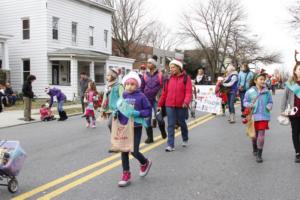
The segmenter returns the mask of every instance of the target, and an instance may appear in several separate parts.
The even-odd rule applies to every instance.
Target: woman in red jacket
[[[174,60],[169,64],[171,75],[169,80],[165,82],[164,88],[158,104],[158,110],[164,106],[166,107],[168,122],[168,139],[167,143],[168,145],[165,150],[168,152],[175,151],[174,144],[175,140],[174,136],[175,132],[175,126],[177,120],[181,128],[182,137],[183,141],[182,146],[185,147],[187,146],[188,138],[188,130],[186,120],[188,113],[188,107],[191,101],[192,97],[192,84],[191,79],[186,73],[183,69],[183,65],[180,61]]]

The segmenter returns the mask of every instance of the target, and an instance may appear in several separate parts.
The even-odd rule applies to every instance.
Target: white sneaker
[[[168,145],[165,149],[166,152],[170,152],[175,151],[175,148],[169,146]]]
[[[93,123],[92,128],[96,128],[96,125],[94,124]]]
[[[187,147],[188,145],[188,141],[183,141],[182,146],[183,147]]]

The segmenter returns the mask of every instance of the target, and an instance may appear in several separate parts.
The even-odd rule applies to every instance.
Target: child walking
[[[131,111],[122,111],[117,107],[117,115],[119,120],[121,124],[127,124],[129,118],[133,117],[134,121],[134,151],[130,154],[139,161],[140,165],[140,170],[139,175],[144,178],[148,173],[150,169],[152,163],[149,159],[145,158],[143,154],[139,152],[139,147],[141,139],[142,133],[142,124],[147,124],[144,119],[151,116],[151,106],[146,96],[140,91],[141,81],[138,74],[134,72],[130,72],[129,74],[124,77],[122,82],[125,87],[125,92],[123,93],[123,97],[118,101],[123,101],[128,104],[132,105],[134,109]],[[122,178],[118,184],[120,187],[124,187],[130,184],[131,175],[130,171],[129,160],[129,152],[122,152],[121,155],[123,171]]]
[[[108,127],[110,132],[111,132],[112,122],[112,112],[117,109],[116,108],[117,101],[120,97],[122,94],[124,89],[123,88],[122,84],[120,84],[118,78],[119,74],[119,70],[115,68],[110,68],[112,69],[109,69],[106,75],[106,78],[107,84],[105,87],[102,103],[100,111],[100,118],[104,119],[108,119]],[[117,153],[111,149],[107,151],[110,153]]]
[[[244,100],[244,107],[252,109],[252,114],[254,121],[254,125],[256,133],[256,137],[252,141],[253,151],[253,155],[256,156],[256,162],[260,163],[263,162],[262,155],[264,144],[265,135],[265,131],[269,129],[270,114],[273,104],[272,96],[268,89],[269,88],[265,88],[266,74],[257,74],[254,79],[251,88],[246,92]]]
[[[85,95],[86,103],[87,103],[85,111],[86,120],[87,122],[86,127],[89,128],[91,124],[91,122],[90,118],[92,118],[92,128],[96,128],[96,124],[95,111],[94,113],[95,107],[95,103],[97,103],[98,97],[98,93],[97,91],[95,82],[91,81],[89,81],[87,91],[86,89]]]
[[[226,110],[227,98],[227,94],[226,94],[224,86],[222,85],[224,80],[224,78],[222,77],[218,77],[216,85],[215,92],[216,96],[222,99],[222,113],[224,117],[225,115]]]

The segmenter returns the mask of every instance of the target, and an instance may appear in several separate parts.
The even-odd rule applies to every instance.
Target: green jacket
[[[102,104],[102,111],[106,113],[110,113],[116,110],[117,104],[118,99],[122,96],[124,90],[123,86],[119,83],[115,83],[112,88],[110,92],[105,94],[104,95],[103,101]]]

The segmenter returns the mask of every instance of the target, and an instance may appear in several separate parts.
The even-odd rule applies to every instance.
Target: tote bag
[[[112,121],[111,143],[111,150],[115,151],[126,152],[133,152],[133,147],[134,139],[133,141],[134,133],[134,123],[132,119],[129,119],[127,124],[123,125],[121,124],[117,118],[113,118]]]

